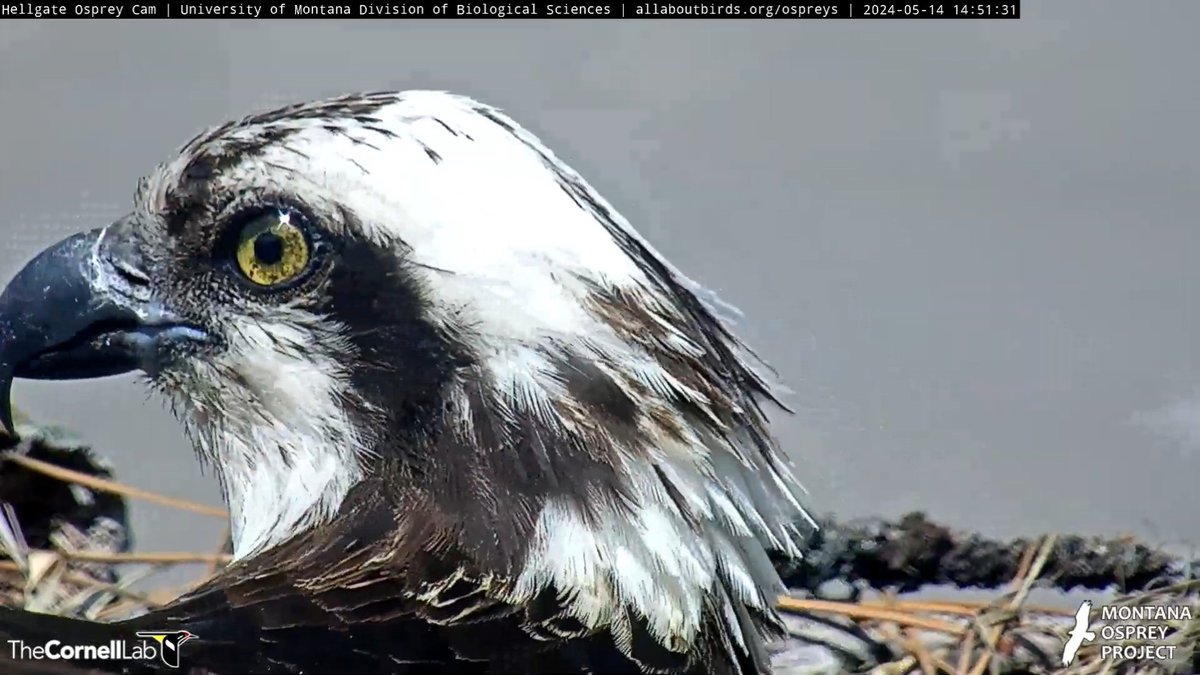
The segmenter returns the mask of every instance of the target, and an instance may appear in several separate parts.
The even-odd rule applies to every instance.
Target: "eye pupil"
[[[253,247],[255,258],[260,262],[267,265],[273,265],[277,264],[282,260],[284,252],[284,242],[278,235],[269,231],[261,234],[254,239]]]
[[[280,208],[271,208],[260,211],[250,212],[232,223],[238,228],[230,233],[236,237],[231,254],[232,262],[242,278],[257,287],[280,288],[297,281],[311,270],[313,252],[307,231],[308,223],[302,214]]]

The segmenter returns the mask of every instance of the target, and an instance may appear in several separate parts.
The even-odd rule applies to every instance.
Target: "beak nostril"
[[[108,261],[113,267],[117,274],[124,280],[132,285],[141,286],[148,286],[150,281],[148,276],[120,259],[109,258]]]

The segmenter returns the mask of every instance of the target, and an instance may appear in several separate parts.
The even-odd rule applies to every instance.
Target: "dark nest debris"
[[[1096,643],[1084,645],[1070,668],[1061,666],[1061,655],[1078,606],[1066,601],[1035,603],[1029,600],[1030,591],[1088,589],[1104,594],[1107,604],[1190,607],[1192,617],[1200,616],[1200,580],[1195,579],[1195,563],[1130,539],[1050,535],[1004,542],[947,528],[915,512],[897,520],[871,519],[841,522],[829,517],[804,544],[805,560],[777,565],[791,592],[779,601],[790,635],[773,647],[773,659],[779,675],[829,675],[848,673],[937,675],[1097,674],[1162,675],[1200,672],[1200,621],[1169,621],[1166,640],[1153,643],[1174,646],[1174,659],[1165,661],[1102,659]],[[112,468],[64,431],[38,427],[18,416],[19,440],[0,436],[0,603],[46,613],[110,620],[133,616],[170,599],[187,588],[142,594],[130,588],[147,573],[182,563],[209,562],[207,574],[215,573],[228,558],[227,537],[208,551],[169,553],[134,552],[126,511],[127,498],[212,516],[224,516],[222,511],[114,481]],[[950,587],[946,598],[903,595],[930,587]],[[952,589],[985,589],[985,600],[967,600]],[[1104,623],[1092,621],[1091,630],[1100,631]]]

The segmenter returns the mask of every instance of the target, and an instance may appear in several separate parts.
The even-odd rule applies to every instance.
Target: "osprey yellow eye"
[[[292,281],[305,271],[309,263],[311,255],[309,244],[302,230],[292,222],[294,214],[288,211],[272,210],[249,221],[239,233],[236,251],[237,264],[243,275],[253,283],[263,286],[272,286]]]

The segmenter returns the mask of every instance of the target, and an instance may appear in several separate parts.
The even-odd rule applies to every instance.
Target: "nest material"
[[[1171,621],[1166,641],[1130,639],[1121,646],[1174,646],[1171,660],[1104,659],[1097,642],[1084,645],[1070,667],[1060,666],[1063,650],[1077,610],[1066,603],[1042,605],[1029,602],[1030,592],[1036,588],[1071,587],[1070,575],[1054,578],[1053,554],[1073,538],[1050,535],[1027,545],[1016,574],[994,598],[985,601],[905,599],[886,589],[879,597],[852,602],[792,597],[779,600],[793,641],[779,645],[780,654],[791,654],[791,660],[776,659],[780,672],[799,674],[862,672],[883,675],[946,673],[956,675],[1063,673],[1069,675],[1094,675],[1102,673],[1153,675],[1197,673],[1200,656],[1196,650],[1200,632],[1200,581],[1177,573],[1193,565],[1177,565],[1136,590],[1129,589],[1103,604],[1136,607],[1187,606],[1193,620]],[[1113,556],[1122,557],[1124,547],[1139,545],[1124,539],[1115,545]],[[1100,634],[1107,622],[1095,620],[1098,613],[1094,610],[1090,629]],[[1058,560],[1059,565],[1073,566],[1072,561]],[[921,518],[917,513],[901,521]],[[1105,586],[1119,586],[1115,579]]]
[[[987,675],[1030,673],[1164,675],[1200,672],[1200,620],[1172,622],[1166,643],[1175,647],[1172,661],[1102,660],[1097,643],[1085,644],[1069,669],[1061,666],[1061,653],[1076,610],[1064,601],[1048,607],[1030,603],[1029,594],[1035,588],[1115,590],[1119,595],[1108,604],[1191,607],[1193,617],[1200,617],[1200,582],[1193,573],[1196,564],[1129,539],[1054,535],[1003,542],[941,526],[918,513],[895,520],[867,519],[843,523],[829,517],[802,547],[808,553],[802,561],[777,564],[792,593],[778,601],[790,635],[771,647],[778,675],[833,675],[841,673]],[[140,594],[129,587],[148,573],[182,563],[209,562],[205,579],[228,561],[228,535],[206,553],[132,553],[125,498],[145,500],[159,506],[224,518],[223,510],[131,487],[113,480],[111,467],[63,431],[37,427],[18,417],[19,440],[0,437],[0,604],[43,612],[105,620],[132,617],[171,600],[187,587]],[[985,601],[915,599],[898,595],[932,585],[992,589],[995,596]],[[1092,622],[1091,630],[1100,631],[1104,622]],[[123,571],[133,563],[141,567],[133,573]]]
[[[133,590],[133,586],[150,574],[178,564],[208,561],[210,574],[229,557],[220,552],[205,554],[131,552],[133,540],[128,521],[126,498],[139,498],[162,506],[224,517],[223,510],[163,496],[115,482],[111,466],[66,430],[32,425],[19,411],[14,411],[17,439],[0,432],[0,604],[64,616],[111,620],[135,616],[176,597],[181,589],[164,589],[150,594]],[[135,563],[141,567],[130,572],[124,568]]]

